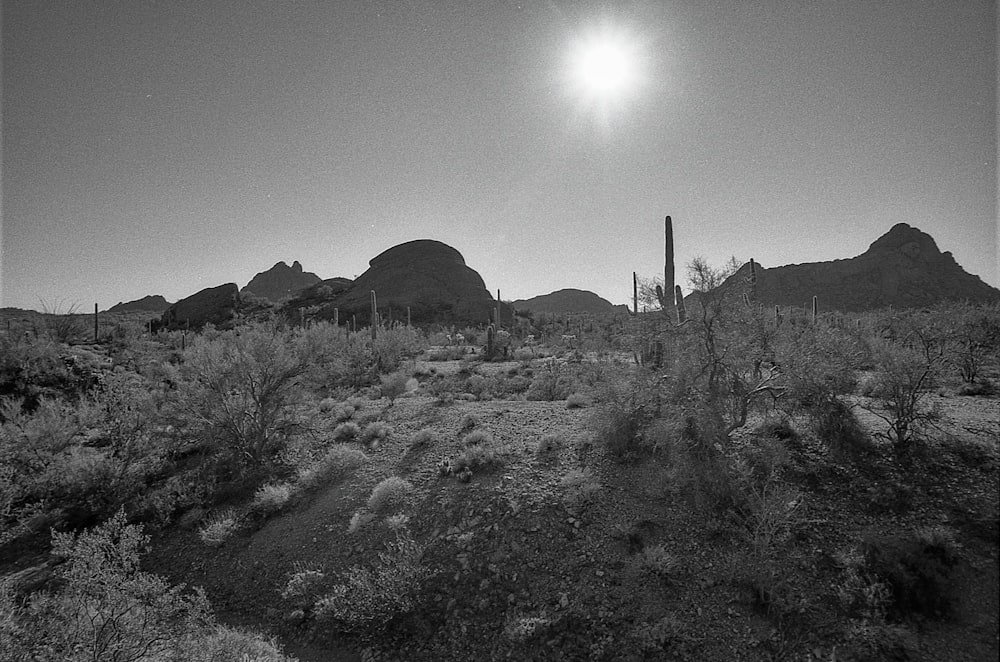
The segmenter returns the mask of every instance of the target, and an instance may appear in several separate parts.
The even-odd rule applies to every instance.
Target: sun
[[[567,59],[567,70],[569,82],[574,92],[583,103],[605,106],[622,102],[635,92],[641,80],[641,53],[637,40],[623,29],[616,29],[609,26],[603,26],[580,35],[571,43]]]

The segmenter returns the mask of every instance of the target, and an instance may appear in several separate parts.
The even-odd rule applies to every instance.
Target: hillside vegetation
[[[103,325],[95,344],[85,317],[39,316],[0,339],[0,660],[730,660],[996,659],[1000,398],[1000,307],[962,304],[858,314],[782,315],[708,286],[689,306],[684,324],[660,312],[627,316],[550,315],[505,329],[383,326],[355,331],[328,322],[261,314],[228,330],[154,332],[132,317]]]

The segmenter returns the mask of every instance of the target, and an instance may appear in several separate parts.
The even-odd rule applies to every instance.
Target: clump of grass
[[[464,416],[461,420],[459,426],[459,431],[465,431],[472,430],[478,425],[478,421],[473,414],[469,413]]]
[[[346,404],[352,407],[356,410],[360,409],[367,403],[367,399],[359,395],[355,395],[350,397],[346,400]]]
[[[342,442],[349,442],[355,440],[360,433],[360,428],[357,423],[349,421],[337,425],[333,432],[333,437],[335,441]]]
[[[340,445],[333,445],[327,451],[315,464],[299,472],[299,482],[306,490],[317,486],[321,483],[334,483],[347,477],[363,464],[369,458],[360,450]]]
[[[365,511],[357,511],[352,516],[348,528],[348,533],[355,533],[372,522],[376,516],[373,513]]]
[[[563,440],[558,434],[548,433],[541,437],[536,448],[536,457],[541,460],[547,460],[553,457],[563,445]]]
[[[376,515],[399,510],[406,505],[412,495],[413,487],[411,483],[397,476],[393,476],[383,480],[374,487],[368,500],[368,509]]]
[[[405,529],[409,522],[409,516],[403,513],[397,513],[397,514],[386,517],[384,521],[389,529],[395,532]]]
[[[344,422],[350,420],[355,413],[356,409],[350,405],[345,403],[343,404],[338,404],[331,408],[330,412],[335,420],[339,422]]]
[[[222,546],[235,532],[239,525],[238,517],[232,509],[223,511],[212,516],[199,530],[199,537],[205,544],[214,547]]]
[[[366,425],[360,436],[360,441],[365,444],[371,447],[375,447],[384,440],[391,434],[392,430],[391,426],[381,421],[374,421]]]
[[[250,505],[251,510],[266,516],[279,511],[286,506],[291,499],[292,495],[292,486],[286,482],[279,483],[269,483],[258,488]]]
[[[502,465],[502,461],[496,452],[492,449],[476,444],[467,448],[458,455],[452,463],[453,471],[458,474],[466,470],[482,472],[488,470],[493,469]]]
[[[645,547],[633,557],[633,564],[637,571],[644,574],[660,580],[666,581],[676,576],[680,565],[677,557],[669,552],[663,544]]]
[[[589,398],[580,393],[571,393],[566,400],[567,409],[584,408],[590,405]]]
[[[410,442],[410,448],[421,448],[431,446],[436,440],[436,436],[433,430],[425,427],[413,435]]]

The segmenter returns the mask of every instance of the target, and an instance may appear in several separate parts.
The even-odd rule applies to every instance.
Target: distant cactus
[[[379,323],[379,318],[377,310],[377,299],[375,290],[371,290],[371,337],[373,341],[377,340],[377,331]]]
[[[812,298],[812,322],[815,326],[818,316],[818,298],[814,295]]]

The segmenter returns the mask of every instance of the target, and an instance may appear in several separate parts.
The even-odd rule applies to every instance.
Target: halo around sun
[[[641,47],[637,39],[622,28],[604,25],[577,36],[570,44],[566,60],[566,75],[568,85],[573,95],[581,106],[596,111],[606,119],[611,112],[622,105],[637,91],[642,79],[642,56]]]

